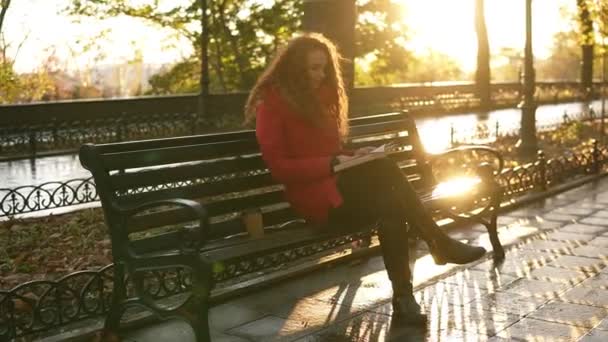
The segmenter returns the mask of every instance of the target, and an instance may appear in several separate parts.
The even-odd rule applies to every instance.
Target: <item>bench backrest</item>
[[[111,234],[117,218],[116,206],[127,206],[148,201],[173,198],[185,198],[194,199],[204,204],[210,216],[211,226],[210,238],[219,238],[240,233],[245,230],[239,215],[242,211],[252,208],[262,208],[264,225],[271,228],[297,218],[282,197],[282,187],[273,180],[261,157],[253,130],[172,138],[96,145],[88,144],[80,149],[80,161],[93,174]],[[379,145],[385,142],[396,140],[405,147],[404,151],[391,156],[402,163],[402,169],[416,188],[432,185],[433,179],[424,159],[424,152],[413,120],[405,113],[391,113],[350,120],[351,131],[349,146],[355,148],[366,145]],[[129,226],[130,233],[183,222],[186,215],[183,209],[170,209],[138,216]]]

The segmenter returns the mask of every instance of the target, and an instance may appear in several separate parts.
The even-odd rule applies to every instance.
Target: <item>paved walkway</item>
[[[405,328],[391,321],[390,285],[380,257],[374,257],[355,265],[342,265],[314,273],[226,303],[211,310],[212,342],[277,341],[319,342],[370,341],[608,341],[608,207],[608,178],[593,184],[589,184],[519,210],[502,215],[499,220],[501,240],[508,245],[506,261],[496,266],[490,258],[462,267],[434,265],[430,256],[421,249],[415,270],[416,295],[430,319],[426,329]],[[191,338],[190,328],[185,324],[174,322],[132,333],[126,341],[184,341]],[[452,236],[491,248],[483,227],[469,227],[465,229],[449,232]]]

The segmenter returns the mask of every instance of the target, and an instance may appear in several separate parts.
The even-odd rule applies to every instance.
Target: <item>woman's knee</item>
[[[380,158],[373,161],[373,166],[378,175],[389,177],[403,177],[401,170],[395,161],[388,158]]]

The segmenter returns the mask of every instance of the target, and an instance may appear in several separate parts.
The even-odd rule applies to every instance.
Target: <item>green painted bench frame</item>
[[[213,273],[215,268],[228,260],[251,258],[336,237],[328,232],[322,233],[299,221],[282,196],[282,187],[273,181],[260,155],[254,130],[96,145],[87,143],[80,148],[80,161],[93,175],[111,238],[114,267],[114,280],[110,311],[105,322],[106,331],[117,332],[123,312],[131,305],[145,306],[162,318],[181,317],[191,323],[198,341],[210,341],[208,315],[210,292],[214,285]],[[440,155],[430,155],[424,152],[414,121],[405,112],[377,115],[350,120],[349,147],[376,146],[388,141],[398,141],[405,150],[390,157],[397,161],[430,210],[440,210],[443,217],[482,223],[488,230],[496,259],[504,258],[504,252],[497,235],[496,226],[501,190],[494,179],[503,167],[502,157],[496,151],[484,146],[470,146],[457,148]],[[433,163],[442,157],[468,151],[490,154],[495,166],[486,163],[476,169],[483,183],[483,201],[475,210],[457,213],[441,205],[442,199],[432,194],[437,184],[432,171]],[[160,306],[146,291],[143,272],[173,267],[186,267],[192,271],[192,291],[184,305],[169,309]],[[262,208],[266,233],[262,239],[250,239],[238,214],[250,208]],[[135,295],[127,297],[125,275],[133,281]],[[161,227],[179,227],[149,236],[144,234]],[[371,227],[359,227],[367,231]],[[140,237],[134,240],[132,233]]]

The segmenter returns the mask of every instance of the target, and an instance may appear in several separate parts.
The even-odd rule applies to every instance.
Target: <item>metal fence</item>
[[[57,280],[31,281],[8,290],[0,291],[0,340],[4,341],[15,337],[28,336],[58,328],[89,318],[98,318],[108,311],[112,288],[113,269],[111,264],[99,269],[76,272]],[[579,153],[574,153],[569,157],[564,157],[548,160],[540,153],[536,161],[519,167],[506,169],[498,176],[506,201],[537,190],[543,190],[584,175],[599,174],[608,159],[608,149],[595,143]],[[236,260],[227,264],[221,272],[215,274],[216,280],[226,281],[271,268],[275,269],[294,260],[314,255],[320,252],[335,248],[359,237],[355,235],[297,248],[293,250],[278,252],[245,260]],[[145,289],[155,298],[160,299],[187,292],[189,282],[189,273],[182,269],[152,272],[147,276]],[[131,292],[129,284],[127,291]]]
[[[46,210],[64,208],[79,205],[93,203],[99,201],[93,177],[49,182],[38,185],[26,185],[13,188],[0,188],[0,218],[26,214]],[[501,128],[498,123],[492,129],[484,125],[479,125],[473,130],[458,130],[451,126],[450,131],[451,145],[483,141],[492,141],[499,137],[518,135],[518,130]],[[566,115],[563,122],[572,121],[589,121],[595,119],[583,113]],[[539,132],[557,129],[561,124],[538,126]]]
[[[203,118],[197,113],[198,95],[163,96],[110,100],[96,100],[10,105],[0,105],[0,159],[30,158],[42,155],[74,152],[79,146],[88,142],[101,143],[189,135],[242,127],[242,110],[248,94],[244,93],[212,94],[206,98],[208,111]],[[413,113],[444,113],[479,110],[480,101],[475,94],[475,86],[471,82],[439,85],[413,85],[355,88],[350,95],[352,116],[357,116],[408,109]],[[580,85],[576,82],[537,82],[536,99],[540,104],[582,100]],[[491,109],[513,107],[520,103],[521,87],[520,83],[497,83],[491,85],[492,102]]]

